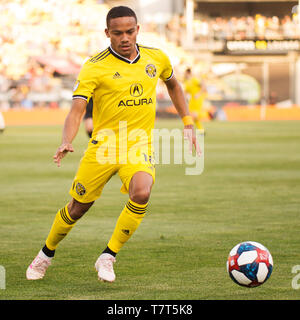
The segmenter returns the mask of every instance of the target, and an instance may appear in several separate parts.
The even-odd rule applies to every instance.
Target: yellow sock
[[[110,240],[108,244],[109,249],[116,253],[118,253],[121,248],[129,239],[140,224],[142,220],[145,215],[147,206],[149,204],[140,204],[136,203],[131,200],[129,200],[120,215],[117,221],[114,231]]]
[[[49,234],[46,240],[46,244],[47,248],[51,250],[55,250],[57,247],[60,241],[67,235],[74,225],[76,221],[71,218],[68,212],[67,204],[66,206],[58,211],[56,215]]]

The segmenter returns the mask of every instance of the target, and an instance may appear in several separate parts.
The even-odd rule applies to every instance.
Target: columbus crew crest
[[[154,78],[156,75],[157,71],[155,65],[151,64],[148,64],[145,69],[145,70],[147,74],[150,78]]]
[[[76,185],[76,193],[81,196],[82,196],[86,193],[86,189],[85,188],[82,184],[78,182]]]

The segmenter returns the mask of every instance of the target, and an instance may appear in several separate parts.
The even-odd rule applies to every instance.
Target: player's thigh
[[[155,182],[155,166],[149,163],[143,164],[130,164],[122,165],[118,172],[119,175],[122,182],[121,193],[132,193],[137,191],[149,189],[151,190],[152,186]],[[136,177],[133,179],[134,175]]]
[[[117,171],[116,165],[108,164],[101,164],[97,161],[95,156],[87,154],[83,157],[80,163],[78,170],[76,174],[69,192],[72,197],[76,200],[81,203],[89,203],[94,201],[99,198],[105,185],[110,179]]]

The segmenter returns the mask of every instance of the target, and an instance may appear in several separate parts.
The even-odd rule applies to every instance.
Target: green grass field
[[[25,276],[26,268],[43,245],[57,210],[69,201],[68,191],[82,154],[87,144],[87,137],[82,127],[74,142],[75,152],[64,159],[60,169],[51,160],[61,140],[61,127],[9,127],[0,137],[0,236],[1,240],[0,263],[6,269],[6,289],[0,289],[0,299],[48,299],[148,300],[153,299],[234,300],[299,299],[300,291],[292,288],[292,267],[300,264],[300,234],[299,230],[300,198],[300,122],[293,121],[283,122],[248,122],[242,123],[212,122],[206,124],[207,132],[205,139],[205,170],[200,176],[185,176],[183,165],[157,165],[156,178],[147,215],[138,230],[118,254],[115,269],[117,280],[111,284],[99,282],[94,267],[95,261],[106,245],[120,212],[127,200],[127,196],[120,193],[121,181],[115,175],[107,185],[101,197],[60,244],[55,258],[44,279],[39,281],[26,281]],[[261,242],[271,251],[274,261],[274,268],[270,279],[260,287],[249,289],[238,286],[229,277],[226,271],[226,259],[233,245],[246,240]],[[157,128],[169,128],[182,127],[178,120],[158,120]]]

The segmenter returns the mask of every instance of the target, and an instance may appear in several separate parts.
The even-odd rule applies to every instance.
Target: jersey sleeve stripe
[[[100,61],[104,59],[111,54],[110,53],[109,51],[108,53],[101,57],[102,58],[97,59],[97,61]]]
[[[90,61],[93,61],[100,57],[108,51],[106,50],[103,52],[102,52],[95,56],[90,59]]]
[[[149,49],[156,50],[160,50],[157,48],[144,46],[142,45],[138,45],[139,48]]]
[[[95,63],[100,61],[104,59],[111,54],[110,53],[109,51],[107,52],[99,57],[100,58],[95,59],[91,59],[90,62]]]
[[[171,73],[171,75],[164,81],[166,81],[170,80],[173,76],[174,74],[173,69]]]
[[[83,95],[73,95],[72,99],[79,99],[77,98],[82,99],[87,101],[88,99],[88,97]]]
[[[103,56],[108,52],[108,47],[107,49],[101,52],[97,55],[96,56],[91,58],[90,61],[93,62],[97,61],[99,59]]]

